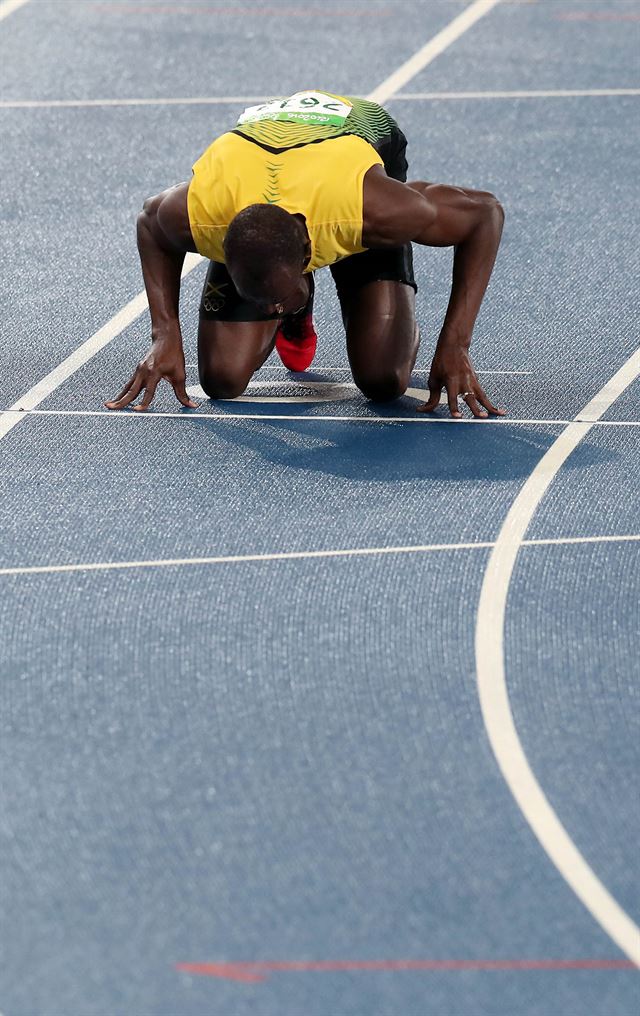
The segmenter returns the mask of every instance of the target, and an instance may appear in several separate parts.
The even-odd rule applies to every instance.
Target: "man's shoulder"
[[[363,240],[367,247],[386,247],[400,245],[411,240],[416,223],[421,214],[423,201],[419,193],[408,185],[389,177],[381,166],[374,166],[365,175],[363,190]]]

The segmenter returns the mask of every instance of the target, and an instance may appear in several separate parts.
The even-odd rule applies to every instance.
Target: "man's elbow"
[[[496,196],[491,193],[486,192],[484,196],[483,205],[484,211],[486,216],[499,224],[501,229],[505,220],[505,213],[504,208]]]
[[[141,215],[146,214],[150,216],[155,216],[162,201],[164,196],[164,192],[160,193],[144,199]]]
[[[473,229],[474,233],[478,230],[487,237],[491,237],[494,243],[499,244],[502,234],[505,217],[504,208],[496,196],[488,192],[481,192],[480,205],[477,212],[475,225]]]
[[[149,225],[157,219],[158,210],[162,200],[163,194],[148,197],[144,200],[142,208],[137,218],[138,225]]]
[[[161,198],[160,194],[144,200],[142,209],[137,217],[136,224],[136,229],[138,245],[150,236],[155,236],[157,229],[158,210]]]
[[[143,210],[138,215],[136,221],[136,234],[138,246],[139,248],[149,234],[150,232],[150,215],[147,209],[143,205]]]

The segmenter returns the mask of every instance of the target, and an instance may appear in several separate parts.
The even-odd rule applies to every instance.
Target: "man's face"
[[[281,265],[272,266],[261,275],[257,275],[253,270],[246,270],[244,266],[226,264],[227,268],[240,297],[258,307],[263,314],[276,316],[300,310],[307,302],[309,291],[309,285],[301,270]]]

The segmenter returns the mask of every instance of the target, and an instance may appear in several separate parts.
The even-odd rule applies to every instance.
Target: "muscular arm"
[[[146,200],[137,221],[137,241],[145,287],[149,301],[153,339],[179,327],[179,300],[181,272],[186,251],[196,251],[189,227],[187,208],[187,183],[183,183]]]
[[[434,409],[444,385],[447,389],[451,411],[458,417],[457,397],[467,392],[471,393],[470,407],[476,416],[486,415],[477,404],[497,413],[480,388],[468,358],[473,329],[492,271],[500,241],[504,219],[502,207],[491,193],[420,182],[403,184],[388,178],[379,167],[365,177],[363,245],[373,247],[396,246],[410,241],[429,246],[454,246],[454,256],[451,295],[438,341],[430,378],[431,396],[424,409]]]
[[[116,398],[105,403],[108,408],[121,409],[131,404],[144,389],[143,401],[135,408],[144,410],[150,405],[160,378],[166,378],[171,383],[178,399],[184,406],[197,406],[187,396],[185,388],[186,375],[179,318],[179,301],[181,272],[186,252],[195,250],[187,213],[187,183],[183,183],[147,200],[137,220],[137,242],[151,317],[152,347],[123,389]]]

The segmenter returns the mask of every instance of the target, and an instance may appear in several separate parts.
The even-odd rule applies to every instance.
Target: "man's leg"
[[[347,258],[331,267],[340,300],[347,337],[347,349],[354,380],[363,393],[373,401],[389,401],[402,395],[408,386],[418,350],[419,336],[415,316],[415,293],[417,288],[414,277],[411,245],[385,250],[370,250]],[[406,182],[408,165],[406,155],[407,139],[397,125],[387,139],[377,146],[387,175],[401,182]]]
[[[369,283],[357,290],[343,308],[349,361],[355,382],[366,397],[375,401],[388,401],[400,397],[408,386],[418,351],[419,337],[415,314],[415,292],[411,286],[398,281],[378,280]]]
[[[209,398],[232,399],[243,393],[255,371],[263,364],[273,349],[279,320],[261,315],[257,308],[241,299],[223,265],[212,262],[207,273],[199,311],[198,346],[198,363],[200,384]]]
[[[201,318],[198,331],[198,364],[200,384],[207,396],[213,399],[234,399],[243,393],[256,370],[264,363],[274,346],[277,321],[255,322],[208,321]]]
[[[408,386],[418,351],[419,337],[415,314],[415,290],[411,244],[402,247],[384,250],[371,250],[347,258],[331,267],[339,298],[347,337],[347,349],[354,380],[363,393],[373,401],[389,401],[402,395]]]

